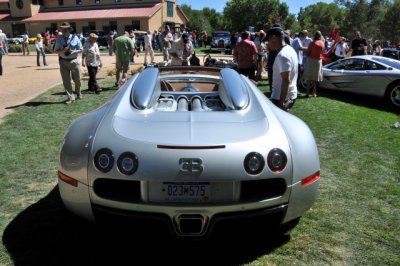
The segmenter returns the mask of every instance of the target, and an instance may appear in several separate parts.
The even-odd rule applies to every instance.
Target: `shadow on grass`
[[[43,105],[61,104],[65,104],[65,100],[61,101],[55,102],[28,102],[21,104],[13,106],[9,106],[4,109],[16,109],[16,108],[24,106],[29,107],[35,107]]]
[[[94,225],[75,216],[64,208],[57,185],[47,196],[18,214],[7,226],[3,235],[3,243],[14,262],[15,265],[149,265],[237,265],[250,262],[284,244],[290,239],[289,235],[267,239],[258,234],[250,236],[239,236],[235,233],[218,235],[218,236],[203,240],[178,239],[173,237],[165,230],[156,230],[147,223],[136,229],[131,223],[128,227],[112,224],[107,227]],[[235,228],[237,232],[241,228]]]
[[[317,89],[318,96],[328,98],[358,106],[384,111],[391,112],[395,114],[400,114],[400,108],[397,108],[389,104],[382,98],[373,96],[365,95],[361,95],[349,92],[329,90],[327,89]],[[303,98],[307,98],[305,95]]]

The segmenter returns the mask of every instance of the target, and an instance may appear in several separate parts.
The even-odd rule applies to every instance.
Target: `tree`
[[[385,15],[381,24],[380,31],[382,35],[386,40],[390,40],[391,44],[395,44],[396,46],[400,46],[400,28],[396,24],[398,17],[400,13],[400,0],[395,0],[393,4],[389,4],[387,11]]]
[[[332,29],[336,27],[341,28],[345,15],[345,10],[340,8],[337,4],[333,3],[327,4],[328,3],[319,2],[319,3],[307,6],[305,9],[301,8],[298,17],[299,22],[302,28],[306,29],[310,32],[314,32],[319,29],[323,35],[330,35]]]
[[[226,3],[224,10],[224,17],[226,25],[228,25],[230,31],[240,31],[247,30],[249,26],[253,26],[257,30],[266,29],[278,22],[284,27],[288,24],[293,24],[293,16],[289,16],[289,9],[286,3],[282,3],[278,0],[232,0]]]

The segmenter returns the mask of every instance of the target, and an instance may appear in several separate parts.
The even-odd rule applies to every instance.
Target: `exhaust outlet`
[[[175,216],[174,219],[174,223],[175,229],[178,235],[183,236],[200,236],[204,235],[208,226],[209,218],[200,214],[182,214],[184,215]]]

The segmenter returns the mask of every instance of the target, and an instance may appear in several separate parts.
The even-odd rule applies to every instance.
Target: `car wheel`
[[[385,100],[390,104],[399,108],[400,108],[400,83],[398,80],[397,82],[390,84],[386,90],[385,95]]]
[[[14,41],[14,43],[18,45],[19,44],[20,44],[18,40]]]

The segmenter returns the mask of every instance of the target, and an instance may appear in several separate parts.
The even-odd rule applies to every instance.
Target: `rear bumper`
[[[114,224],[117,226],[125,225],[129,228],[136,228],[139,230],[146,230],[146,227],[149,232],[155,230],[168,230],[174,235],[181,237],[209,237],[212,232],[213,234],[225,233],[245,234],[253,232],[254,233],[268,231],[274,232],[282,225],[282,221],[287,211],[287,204],[261,209],[246,211],[219,213],[212,217],[201,214],[181,214],[171,218],[166,214],[131,211],[111,208],[98,205],[92,204],[93,213],[96,221],[101,225],[113,226]]]

